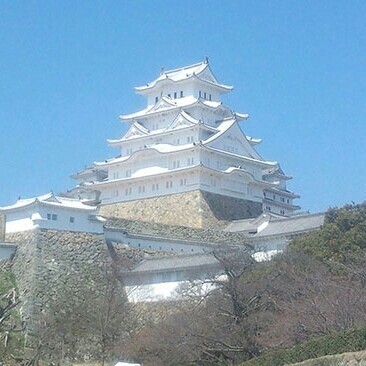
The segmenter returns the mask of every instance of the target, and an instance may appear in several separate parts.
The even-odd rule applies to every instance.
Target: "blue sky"
[[[264,139],[258,150],[265,159],[279,161],[285,173],[294,177],[287,187],[302,196],[298,202],[304,210],[321,211],[353,201],[357,203],[365,200],[366,150],[364,141],[366,134],[366,1],[342,1],[332,0],[294,1],[180,1],[64,0],[60,1],[38,0],[0,0],[0,205],[12,204],[19,197],[35,196],[53,190],[56,194],[74,186],[70,175],[97,161],[117,155],[117,151],[107,146],[106,138],[119,138],[125,129],[117,117],[121,114],[128,114],[145,107],[145,98],[134,93],[133,87],[145,84],[157,76],[162,66],[168,69],[198,62],[208,57],[213,71],[220,82],[234,86],[234,90],[223,101],[236,111],[250,114],[250,119],[242,124],[245,133]]]

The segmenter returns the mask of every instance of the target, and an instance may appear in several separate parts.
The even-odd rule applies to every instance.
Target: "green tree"
[[[364,251],[366,248],[366,203],[347,205],[342,208],[331,208],[326,212],[324,225],[320,230],[296,239],[290,243],[290,249],[305,253],[324,261],[334,261],[345,264],[358,260],[364,257]]]

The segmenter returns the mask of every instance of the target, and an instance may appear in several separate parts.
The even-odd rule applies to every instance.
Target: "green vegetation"
[[[340,332],[334,335],[315,338],[309,341],[289,349],[277,350],[266,355],[242,363],[241,366],[281,366],[285,364],[297,363],[312,358],[318,358],[322,356],[348,352],[354,352],[366,349],[366,328],[349,332]]]
[[[324,225],[320,231],[309,233],[309,234],[295,240],[291,243],[290,248],[310,255],[324,261],[331,261],[346,264],[355,261],[363,260],[365,258],[366,240],[366,202],[361,204],[355,204],[347,205],[342,208],[331,208],[327,211]]]
[[[311,233],[295,240],[290,244],[286,255],[293,253],[300,255],[305,255],[312,260],[325,265],[322,277],[326,282],[331,278],[337,298],[332,297],[332,290],[326,289],[324,285],[320,289],[325,296],[316,296],[311,298],[311,303],[318,302],[321,297],[325,298],[329,296],[329,301],[321,302],[317,308],[322,314],[318,320],[329,321],[331,317],[338,316],[338,320],[334,319],[338,324],[342,323],[341,318],[343,318],[343,325],[339,328],[340,332],[336,332],[337,327],[327,325],[325,329],[330,335],[312,338],[308,341],[287,349],[276,350],[265,355],[248,361],[241,364],[246,366],[265,365],[275,366],[299,362],[312,358],[317,358],[325,355],[357,351],[366,349],[366,328],[354,330],[357,326],[365,326],[365,320],[362,316],[358,321],[346,322],[346,318],[350,319],[361,314],[355,303],[359,300],[363,302],[366,282],[366,203],[347,205],[342,208],[332,208],[327,211],[324,225],[320,231]],[[333,315],[326,310],[329,305],[338,309]],[[340,303],[348,296],[354,299],[340,307]],[[279,263],[284,259],[280,256],[271,263]],[[301,266],[307,265],[301,260]],[[317,317],[317,312],[313,313]]]
[[[235,365],[247,360],[243,365],[282,365],[301,361],[325,355],[366,349],[366,251],[366,203],[356,205],[328,209],[324,226],[320,230],[294,240],[284,253],[265,263],[248,262],[239,252],[228,253],[227,248],[218,256],[226,271],[227,281],[215,283],[217,290],[199,300],[185,297],[185,301],[177,306],[174,313],[165,317],[157,324],[149,325],[133,339],[127,350],[132,358],[138,358],[147,366],[156,364],[175,365]]]

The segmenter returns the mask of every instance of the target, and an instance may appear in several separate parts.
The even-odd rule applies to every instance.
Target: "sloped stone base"
[[[203,191],[197,190],[195,191],[140,200],[119,203],[101,206],[100,214],[109,217],[117,217],[132,220],[152,222],[169,225],[209,229],[223,229],[230,221],[240,219],[253,218],[259,216],[262,211],[262,207],[261,203],[244,200],[215,194]]]

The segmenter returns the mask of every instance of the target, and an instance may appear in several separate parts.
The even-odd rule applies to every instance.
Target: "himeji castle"
[[[232,91],[233,87],[218,82],[207,59],[202,62],[169,71],[162,70],[156,79],[142,86],[136,87],[135,91],[146,98],[148,104],[145,108],[134,113],[120,116],[126,131],[122,137],[108,140],[108,144],[119,151],[118,156],[104,161],[94,163],[94,167],[73,176],[79,181],[79,187],[90,192],[97,192],[100,204],[107,214],[123,215],[131,206],[130,202],[155,202],[158,197],[177,197],[190,192],[199,192],[210,207],[215,205],[215,200],[222,201],[217,210],[225,220],[255,217],[264,212],[268,212],[283,216],[291,216],[299,207],[292,202],[299,196],[286,189],[286,181],[292,178],[284,174],[278,162],[264,160],[254,147],[261,141],[245,135],[238,122],[248,119],[248,114],[235,112],[222,102],[222,96]],[[236,211],[229,214],[222,214],[226,210]],[[165,201],[165,205],[170,205],[172,201]],[[120,210],[114,210],[119,204]]]

